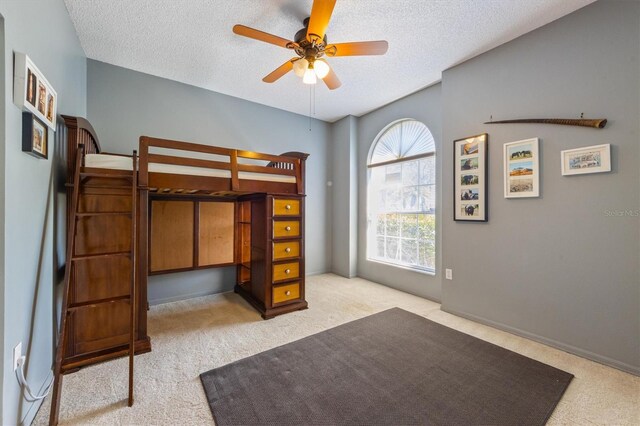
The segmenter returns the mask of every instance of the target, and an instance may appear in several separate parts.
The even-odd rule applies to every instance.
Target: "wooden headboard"
[[[72,183],[75,172],[75,163],[78,147],[84,144],[84,154],[100,153],[101,149],[97,135],[91,124],[85,118],[63,115],[62,118],[67,129],[66,145],[66,151],[67,183]]]

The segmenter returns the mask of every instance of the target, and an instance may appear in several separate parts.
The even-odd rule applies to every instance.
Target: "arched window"
[[[435,141],[429,129],[421,122],[409,118],[392,123],[379,133],[370,151],[368,165],[369,170],[367,215],[368,219],[367,242],[367,259],[429,271],[435,271],[435,210],[436,204],[435,171]]]

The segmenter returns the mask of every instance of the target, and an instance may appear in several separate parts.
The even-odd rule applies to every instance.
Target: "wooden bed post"
[[[139,140],[140,157],[139,162],[139,172],[138,183],[139,187],[148,189],[148,158],[149,142],[147,136],[141,136]]]
[[[240,189],[238,170],[238,150],[232,150],[230,155],[231,175],[231,191],[239,191]]]
[[[139,142],[138,193],[138,207],[137,211],[138,233],[138,253],[136,265],[138,277],[138,291],[137,295],[140,301],[145,301],[148,309],[147,290],[148,273],[149,269],[148,264],[149,255],[148,250],[149,238],[148,234],[149,224],[149,204],[148,171],[149,141],[147,137],[141,136]],[[147,318],[146,311],[140,309],[138,313],[138,331],[140,336],[143,337],[147,335]]]

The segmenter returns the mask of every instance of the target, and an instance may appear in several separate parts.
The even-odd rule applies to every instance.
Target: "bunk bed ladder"
[[[136,292],[137,228],[137,152],[133,151],[133,165],[131,177],[131,193],[132,201],[131,212],[80,212],[79,208],[83,179],[89,177],[109,177],[98,173],[83,173],[81,169],[85,146],[80,143],[76,156],[73,182],[72,205],[72,216],[69,221],[64,282],[64,287],[59,335],[54,367],[54,380],[49,425],[58,425],[62,386],[62,363],[66,346],[68,342],[68,317],[75,311],[84,307],[110,303],[129,301],[130,307],[130,322],[129,337],[127,345],[128,364],[128,406],[132,406],[134,401],[134,363],[136,332]],[[75,266],[77,262],[90,259],[111,258],[117,256],[125,256],[130,258],[131,266],[131,272],[129,294],[79,303],[69,304],[72,294]],[[98,253],[86,255],[76,255],[76,249],[77,225],[78,219],[82,217],[121,214],[131,215],[131,246],[130,251],[124,252]]]

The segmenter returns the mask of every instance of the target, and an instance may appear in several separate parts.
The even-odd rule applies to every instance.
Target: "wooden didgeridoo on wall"
[[[484,124],[495,124],[518,123],[529,123],[548,124],[565,125],[587,127],[597,128],[601,129],[605,127],[608,119],[516,119],[512,120],[505,120],[485,122]]]

